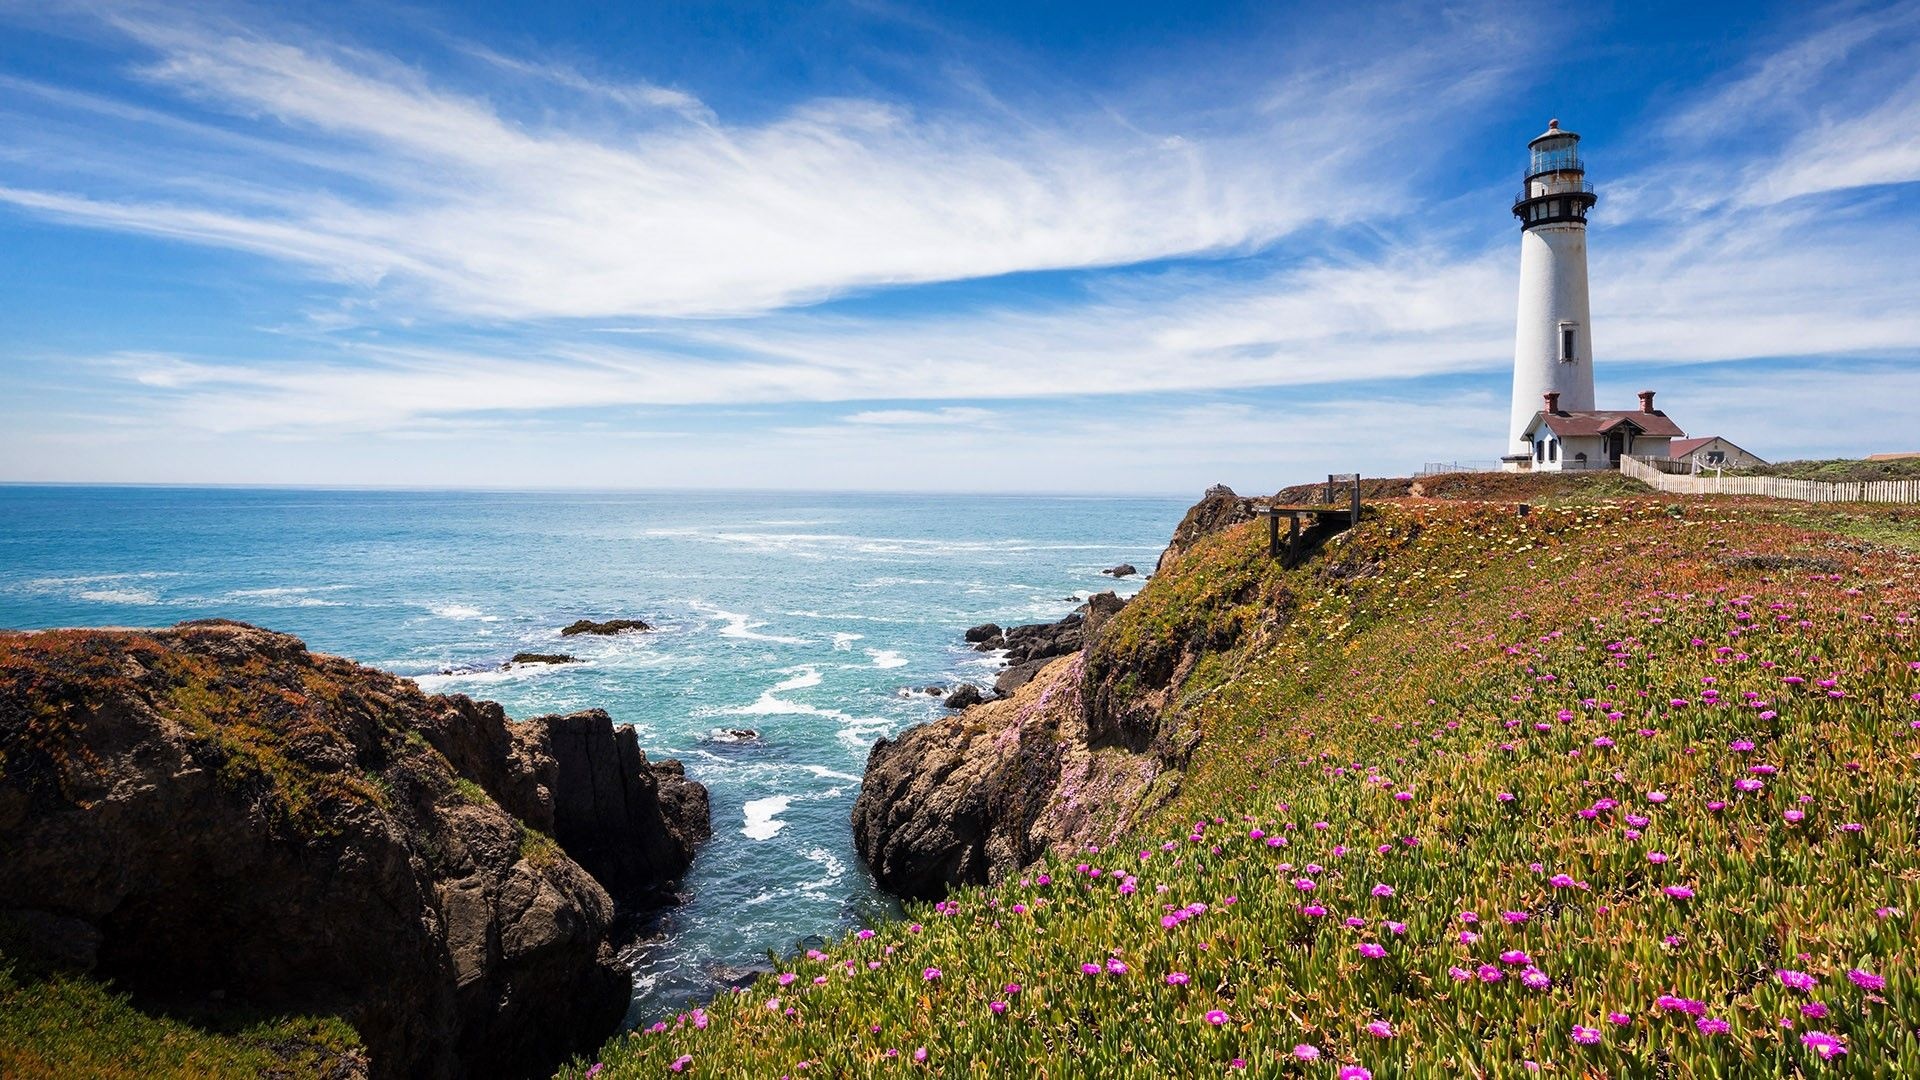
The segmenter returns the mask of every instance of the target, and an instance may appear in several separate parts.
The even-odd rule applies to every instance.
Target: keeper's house
[[[1523,428],[1520,438],[1530,460],[1521,467],[1537,471],[1568,471],[1616,469],[1622,456],[1669,458],[1671,441],[1684,437],[1684,431],[1662,412],[1654,409],[1654,391],[1639,392],[1639,410],[1562,410],[1559,405],[1560,393],[1550,391],[1543,395],[1543,407]]]

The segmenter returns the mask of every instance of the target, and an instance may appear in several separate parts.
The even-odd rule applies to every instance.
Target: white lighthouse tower
[[[1534,456],[1526,432],[1548,393],[1558,393],[1559,408],[1570,411],[1593,410],[1595,405],[1588,281],[1586,215],[1597,200],[1578,154],[1579,135],[1561,129],[1554,119],[1546,132],[1529,141],[1530,160],[1523,186],[1511,208],[1522,227],[1521,258],[1512,404],[1507,465],[1520,468],[1520,456]]]

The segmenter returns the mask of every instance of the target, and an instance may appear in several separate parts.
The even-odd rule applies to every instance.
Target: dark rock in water
[[[652,627],[642,620],[621,618],[602,621],[580,619],[560,630],[561,636],[592,635],[611,635],[626,632],[642,632],[651,631]]]
[[[922,692],[931,696],[943,696],[947,692],[944,687],[937,685],[930,685],[923,688]]]
[[[1062,656],[1079,650],[1083,643],[1083,629],[1084,615],[1077,611],[1056,622],[1018,626],[1007,629],[1003,637],[1008,664],[1017,665],[1032,660]]]
[[[964,640],[969,643],[977,644],[1001,637],[1002,629],[999,625],[989,622],[965,630]]]
[[[743,744],[757,742],[761,735],[756,729],[740,728],[718,728],[707,735],[707,741],[726,744]]]
[[[750,986],[762,976],[772,973],[774,969],[769,965],[723,965],[710,969],[708,975],[717,985],[729,989],[742,989]]]
[[[601,711],[513,723],[496,704],[422,693],[412,681],[308,651],[297,638],[218,620],[164,630],[0,633],[0,909],[41,919],[64,957],[112,980],[135,1001],[206,999],[221,991],[228,1006],[258,1013],[343,1013],[362,1035],[376,1078],[548,1074],[570,1055],[592,1051],[619,1026],[632,983],[605,937],[616,911],[607,890],[650,896],[664,883],[642,874],[677,875],[706,831],[705,792],[672,762],[646,763],[630,728],[615,729]],[[52,727],[25,728],[27,716],[57,717]]]
[[[541,664],[554,665],[574,663],[578,662],[576,657],[566,654],[547,654],[528,652],[521,652],[513,655],[507,664]]]
[[[944,704],[947,709],[963,709],[981,703],[985,699],[979,687],[969,682],[961,685],[945,699]]]
[[[1122,578],[1134,575],[1139,571],[1132,564],[1122,563],[1112,568],[1101,571],[1102,574],[1118,578]]]

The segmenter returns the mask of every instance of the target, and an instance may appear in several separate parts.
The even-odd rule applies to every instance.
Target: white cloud
[[[1274,106],[1207,115],[1212,103],[1164,103],[1134,111],[1104,103],[1041,111],[951,110],[874,100],[828,99],[801,102],[768,122],[726,124],[683,90],[595,81],[571,69],[467,48],[507,76],[633,109],[622,123],[570,123],[562,109],[528,120],[381,55],[339,45],[294,43],[259,29],[201,20],[176,12],[111,14],[108,21],[150,54],[138,74],[166,91],[231,116],[254,138],[298,144],[360,182],[317,187],[308,171],[273,172],[269,155],[248,154],[245,185],[206,180],[184,193],[151,178],[185,171],[221,176],[219,140],[175,123],[159,134],[137,115],[124,115],[126,138],[152,143],[107,175],[3,180],[0,200],[65,221],[226,246],[283,259],[440,313],[492,319],[705,315],[773,310],[854,290],[1067,267],[1097,267],[1260,245],[1296,229],[1402,199],[1422,148],[1441,141],[1447,109],[1488,91],[1487,79],[1437,79],[1464,30],[1360,63],[1350,56],[1282,55],[1278,90],[1261,91]],[[1383,148],[1354,137],[1368,120],[1391,108],[1408,135]],[[165,168],[172,155],[191,156],[194,170]],[[22,123],[21,140],[51,138]]]

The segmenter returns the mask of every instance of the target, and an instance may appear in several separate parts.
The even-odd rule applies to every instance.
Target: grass
[[[1191,662],[1157,719],[1161,744],[1200,735],[1173,803],[1123,844],[1055,856],[994,887],[966,890],[791,961],[756,985],[616,1042],[563,1075],[642,1076],[1110,1076],[1469,1077],[1546,1074],[1580,1077],[1920,1076],[1914,911],[1920,910],[1920,560],[1860,534],[1906,528],[1893,509],[1833,512],[1756,500],[1567,499],[1518,518],[1509,505],[1391,502],[1295,571],[1267,561],[1257,522],[1204,538],[1122,612],[1085,664],[1090,682]]]
[[[361,1056],[357,1037],[347,1022],[334,1018],[286,1017],[241,1020],[202,1016],[193,1021],[143,1012],[105,985],[85,977],[54,973],[24,974],[0,956],[0,1075],[15,1080],[51,1080],[81,1077],[116,1080],[332,1076],[340,1066]]]
[[[1882,461],[1870,461],[1862,459],[1834,459],[1789,461],[1729,470],[1728,475],[1772,476],[1830,482],[1847,482],[1920,479],[1920,458],[1904,458]]]

